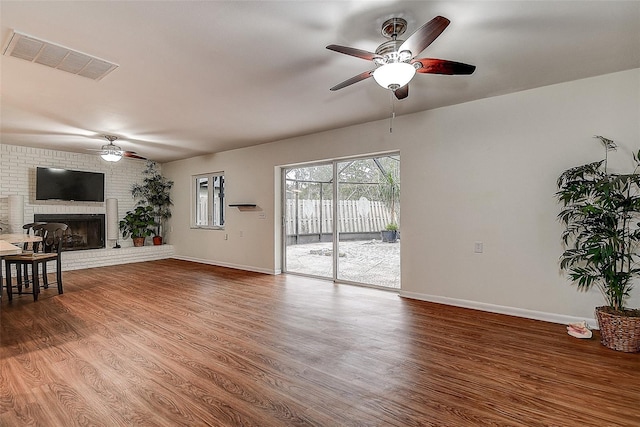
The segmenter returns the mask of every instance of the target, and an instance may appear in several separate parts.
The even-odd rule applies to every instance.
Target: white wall
[[[388,137],[388,122],[373,124],[378,131],[370,139],[362,138],[361,133],[373,125],[368,125],[342,129],[276,143],[266,144],[250,148],[235,150],[162,164],[163,174],[175,182],[172,192],[174,204],[173,215],[169,225],[168,239],[176,249],[177,256],[181,258],[268,273],[274,273],[280,271],[279,220],[280,205],[279,170],[276,166],[385,150],[396,150],[400,148]],[[225,173],[226,204],[241,203],[256,203],[260,210],[249,212],[242,212],[235,208],[226,207],[226,221],[224,230],[190,229],[191,203],[191,176],[205,173],[221,171]],[[265,214],[265,219],[260,219],[260,213]],[[226,233],[228,240],[224,239]]]
[[[35,201],[35,185],[36,167],[54,167],[105,173],[105,198],[118,198],[118,218],[123,218],[127,211],[134,207],[135,202],[131,195],[131,185],[142,181],[143,177],[142,172],[145,168],[145,162],[125,158],[116,163],[108,163],[95,154],[83,154],[0,144],[0,224],[6,225],[8,218],[8,195],[16,194],[24,196],[24,223],[32,222],[35,214],[49,214],[53,213],[72,214],[105,214],[105,203],[99,202]],[[131,239],[120,240],[120,244],[125,247],[132,246]]]
[[[428,135],[428,139],[407,152],[402,150],[403,242],[402,277],[403,291],[412,296],[435,300],[464,300],[531,311],[593,318],[593,306],[602,305],[603,300],[596,290],[587,294],[577,292],[559,272],[558,258],[562,250],[560,238],[561,226],[556,218],[560,208],[554,197],[557,176],[567,168],[604,157],[604,150],[592,136],[598,134],[614,139],[622,146],[612,160],[629,159],[630,150],[640,150],[640,69],[483,100],[430,112],[414,120],[411,132]],[[473,246],[476,241],[484,242],[484,254],[473,254]],[[636,292],[632,305],[640,307],[640,292]],[[521,313],[535,317],[537,313]]]
[[[402,293],[407,296],[561,321],[564,317],[593,318],[593,308],[603,302],[597,292],[578,293],[559,272],[557,261],[562,249],[559,236],[561,228],[555,217],[560,209],[554,198],[556,177],[566,168],[602,157],[602,150],[592,136],[599,133],[617,141],[622,147],[615,160],[622,164],[625,154],[640,147],[640,69],[623,72],[497,97],[396,118],[393,134],[389,134],[387,120],[165,164],[162,172],[175,182],[173,193],[175,205],[169,237],[179,257],[258,271],[277,272],[280,267],[279,201],[279,166],[340,157],[400,150],[402,162]],[[261,220],[256,212],[243,212],[228,207],[225,231],[189,229],[191,175],[219,171],[225,171],[228,203],[257,203],[267,216]],[[474,254],[473,248],[476,241],[484,242],[484,254]],[[640,289],[629,305],[640,306]]]

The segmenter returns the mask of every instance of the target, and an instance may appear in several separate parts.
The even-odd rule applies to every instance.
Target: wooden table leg
[[[33,289],[34,301],[37,301],[40,288],[39,281],[39,266],[37,262],[33,262],[32,265],[32,269]]]
[[[13,300],[12,299],[12,291],[11,274],[11,270],[10,263],[6,260],[5,259],[6,280],[6,285],[7,293],[9,301]]]

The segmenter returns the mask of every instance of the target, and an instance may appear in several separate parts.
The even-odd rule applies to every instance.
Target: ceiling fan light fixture
[[[116,136],[104,135],[104,136],[109,142],[109,144],[103,145],[101,151],[100,157],[104,160],[110,162],[116,162],[120,160],[123,156],[123,152],[122,148],[112,143],[118,138]]]
[[[395,90],[409,83],[416,73],[416,70],[412,64],[404,62],[395,62],[391,63],[385,64],[377,68],[373,73],[373,77],[379,85],[386,89]]]
[[[121,159],[123,155],[122,151],[120,147],[113,144],[102,145],[102,151],[101,156],[105,161],[112,162],[116,162]]]

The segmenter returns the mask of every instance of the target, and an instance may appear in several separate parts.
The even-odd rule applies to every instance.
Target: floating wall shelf
[[[236,204],[229,204],[229,207],[236,207],[238,210],[243,211],[253,211],[257,210],[257,206],[256,204],[246,203],[238,203]]]

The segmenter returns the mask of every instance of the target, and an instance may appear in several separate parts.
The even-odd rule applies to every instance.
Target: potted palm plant
[[[123,219],[119,223],[119,227],[122,232],[123,239],[131,236],[135,247],[144,246],[145,238],[153,233],[153,227],[157,227],[153,214],[153,207],[149,206],[138,206],[132,211],[128,211]]]
[[[614,141],[601,136],[596,136],[604,146],[605,156],[603,160],[571,168],[562,173],[557,181],[558,191],[556,195],[563,208],[558,216],[565,228],[561,236],[566,248],[560,259],[560,269],[567,271],[570,279],[577,284],[579,290],[589,290],[594,285],[601,291],[608,305],[595,308],[600,331],[602,344],[616,350],[628,352],[640,352],[640,310],[628,309],[625,304],[633,287],[634,280],[640,276],[640,269],[637,264],[640,238],[640,152],[633,155],[635,169],[630,173],[622,174],[610,172],[607,167],[608,153],[617,149]]]
[[[378,185],[379,194],[381,199],[389,209],[390,215],[390,222],[386,224],[385,229],[381,231],[381,237],[383,242],[393,243],[397,241],[399,230],[397,219],[397,206],[399,205],[400,189],[400,183],[398,177],[391,171],[383,171],[381,182]]]
[[[138,199],[138,205],[152,207],[152,213],[156,223],[155,227],[153,231],[154,236],[153,240],[155,245],[162,244],[166,220],[171,217],[171,207],[173,203],[170,196],[170,191],[174,183],[160,174],[156,162],[149,160],[143,173],[145,175],[142,184],[133,184],[131,191],[133,197]]]

